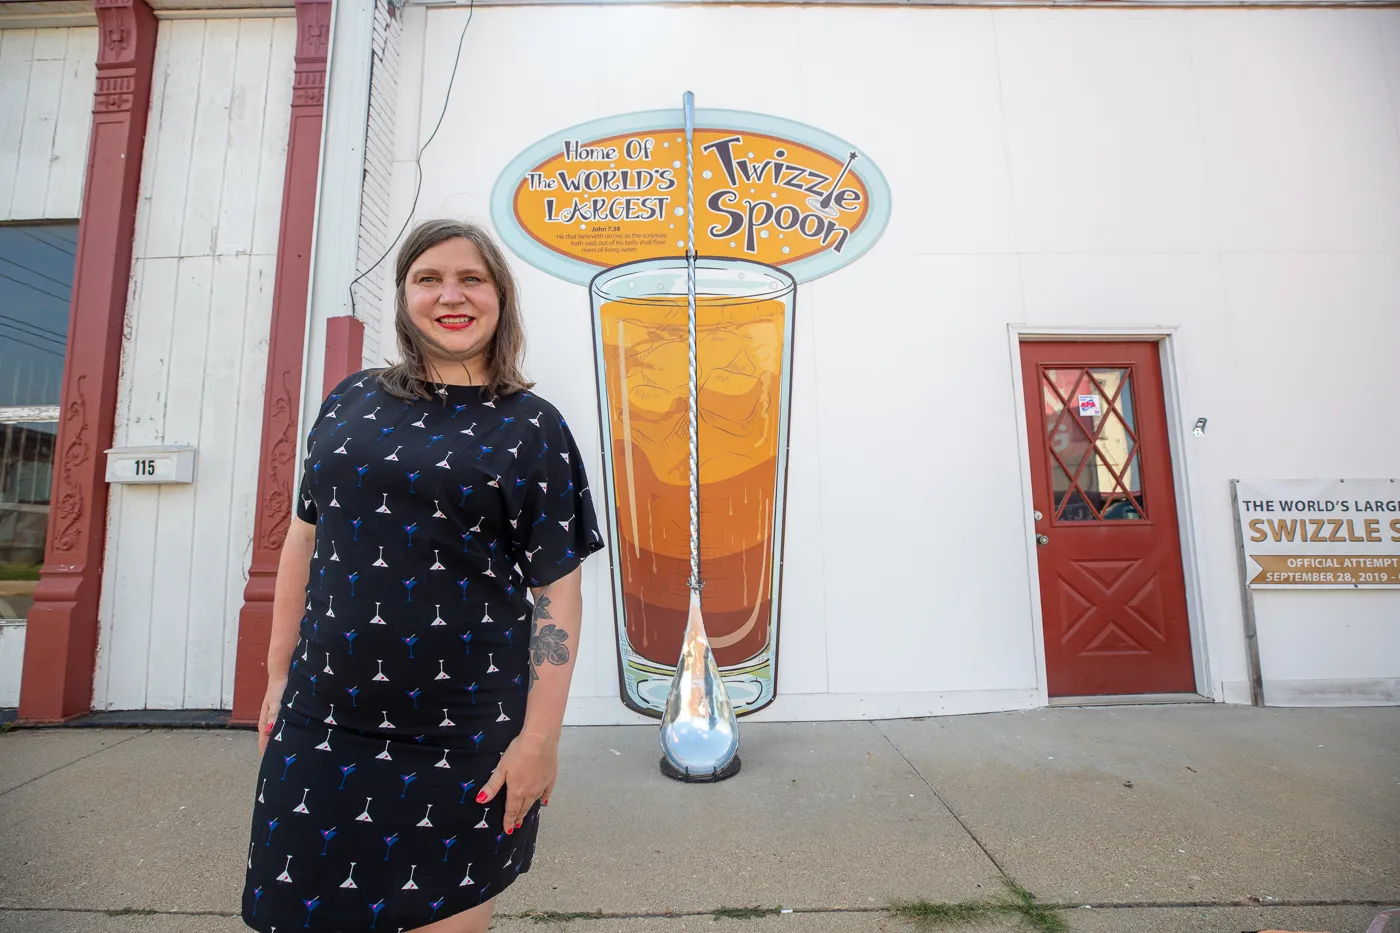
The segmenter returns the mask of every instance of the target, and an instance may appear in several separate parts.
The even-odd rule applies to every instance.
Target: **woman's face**
[[[427,348],[437,362],[450,362],[455,359],[474,361],[473,374],[477,376],[498,325],[500,311],[497,287],[476,245],[461,237],[447,240],[425,251],[411,265],[404,286],[409,319],[419,332],[432,338],[452,355],[440,359],[432,347]]]

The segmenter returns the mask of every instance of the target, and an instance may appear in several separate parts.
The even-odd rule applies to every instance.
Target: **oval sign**
[[[694,141],[694,237],[699,256],[742,258],[782,268],[801,283],[842,267],[868,250],[883,232],[889,218],[890,196],[883,174],[866,153],[829,133],[788,120],[739,110],[696,110]],[[514,159],[497,180],[491,198],[493,223],[510,248],[531,264],[562,279],[586,285],[599,271],[637,260],[685,256],[688,232],[685,147],[682,112],[678,109],[629,114],[578,125],[541,140]]]

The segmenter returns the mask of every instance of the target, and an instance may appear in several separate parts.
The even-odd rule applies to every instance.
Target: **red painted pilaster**
[[[91,710],[98,631],[98,611],[108,499],[104,452],[112,440],[143,150],[158,24],[146,0],[95,0],[99,37],[93,116],[75,265],[45,563],[28,618],[19,714],[27,720],[59,721]]]
[[[364,324],[350,315],[332,317],[327,320],[326,348],[322,395],[323,399],[344,377],[363,369]]]
[[[270,336],[254,536],[254,548],[239,626],[232,719],[236,722],[255,722],[267,683],[266,661],[279,556],[291,516],[298,441],[298,426],[311,252],[312,248],[331,9],[331,0],[296,0],[298,36]]]

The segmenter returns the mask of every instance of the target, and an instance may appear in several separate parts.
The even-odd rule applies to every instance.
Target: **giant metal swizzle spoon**
[[[686,782],[710,782],[722,780],[740,772],[741,762],[737,755],[739,741],[737,721],[704,628],[700,595],[703,584],[700,576],[697,322],[696,256],[694,229],[693,153],[694,149],[694,94],[685,92],[684,102],[687,196],[687,298],[690,545],[689,612],[679,660],[661,722],[662,774]]]

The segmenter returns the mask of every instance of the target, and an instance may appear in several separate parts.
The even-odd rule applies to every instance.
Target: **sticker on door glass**
[[[1097,395],[1078,395],[1078,408],[1080,416],[1100,416],[1102,413],[1100,400]]]

